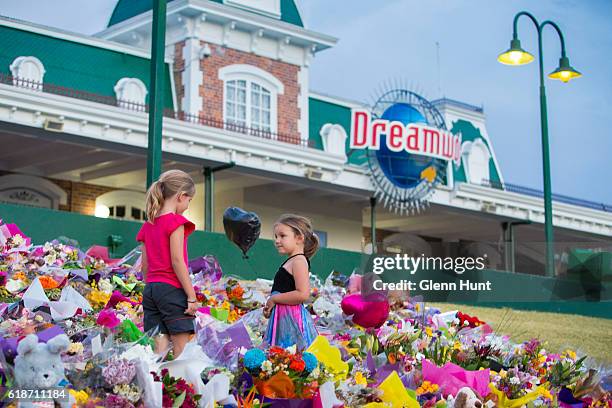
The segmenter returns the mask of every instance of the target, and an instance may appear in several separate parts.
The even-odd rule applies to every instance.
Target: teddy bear
[[[452,396],[448,398],[447,408],[479,408],[483,407],[483,403],[480,400],[476,394],[471,388],[467,387],[463,387],[458,391],[456,396],[453,399]]]
[[[65,386],[68,382],[65,377],[64,366],[60,354],[68,349],[70,342],[65,334],[57,335],[46,343],[39,343],[36,334],[30,334],[18,343],[14,369],[15,387],[20,390],[32,390],[55,389],[61,393],[60,398],[54,399],[63,408],[68,408],[72,406],[73,400]],[[34,400],[21,400],[19,408],[28,408],[37,406]]]

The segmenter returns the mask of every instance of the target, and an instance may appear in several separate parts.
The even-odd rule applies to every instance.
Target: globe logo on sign
[[[416,93],[403,89],[393,89],[383,93],[370,110],[359,109],[353,110],[351,129],[351,148],[365,150],[369,172],[375,189],[375,195],[387,208],[400,213],[416,213],[429,204],[428,200],[438,184],[446,181],[448,168],[453,161],[456,167],[460,163],[461,135],[454,135],[447,131],[444,119],[436,107],[426,99]]]
[[[434,159],[428,157],[415,155],[405,152],[393,152],[387,146],[386,140],[381,140],[380,148],[376,153],[376,158],[381,169],[387,178],[395,185],[400,188],[415,188],[421,181],[421,176],[422,172],[434,164]],[[428,124],[424,116],[417,110],[410,105],[403,103],[397,103],[392,105],[384,111],[381,118],[392,121],[398,121],[405,125],[412,123]],[[381,138],[386,139],[386,135],[382,135]]]

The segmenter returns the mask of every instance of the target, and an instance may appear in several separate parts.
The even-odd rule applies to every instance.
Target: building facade
[[[292,0],[169,0],[167,10],[164,92],[163,167],[184,169],[196,179],[197,193],[187,214],[200,229],[204,228],[205,200],[203,169],[233,162],[234,167],[215,173],[213,219],[213,231],[222,231],[222,213],[227,206],[238,206],[257,213],[262,221],[262,237],[271,238],[274,219],[284,212],[296,212],[311,217],[325,246],[353,251],[371,250],[371,198],[375,191],[365,155],[349,147],[352,110],[369,108],[365,104],[311,91],[308,71],[318,52],[331,52],[338,39],[305,28],[297,3]],[[5,40],[0,52],[0,201],[135,221],[144,221],[144,204],[152,12],[150,0],[119,0],[105,30],[91,37],[1,17],[0,34]],[[449,99],[431,101],[449,131],[462,136],[460,164],[447,167],[443,180],[427,200],[427,208],[412,214],[397,213],[381,205],[376,206],[376,235],[378,251],[436,254],[481,249],[491,254],[490,268],[542,271],[544,206],[538,192],[505,183],[482,108]],[[554,224],[560,252],[570,247],[609,248],[612,231],[612,210],[608,206],[558,196],[554,204]],[[510,267],[507,259],[508,244],[522,261]]]

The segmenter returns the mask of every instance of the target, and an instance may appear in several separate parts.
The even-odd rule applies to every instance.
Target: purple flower
[[[539,340],[534,338],[525,343],[525,350],[527,354],[534,354],[537,350],[540,345],[541,344]]]
[[[111,359],[108,365],[102,369],[102,374],[106,382],[111,386],[122,384],[129,384],[136,375],[136,369],[135,365],[131,362],[127,360],[123,359]]]
[[[121,396],[112,394],[109,394],[104,401],[104,407],[107,408],[134,408],[134,405],[125,398]]]

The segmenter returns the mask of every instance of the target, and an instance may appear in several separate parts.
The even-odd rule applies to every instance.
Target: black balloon
[[[223,214],[223,223],[225,232],[228,239],[237,245],[242,251],[244,256],[253,245],[260,235],[261,225],[259,217],[254,212],[247,212],[237,207],[228,207]]]

